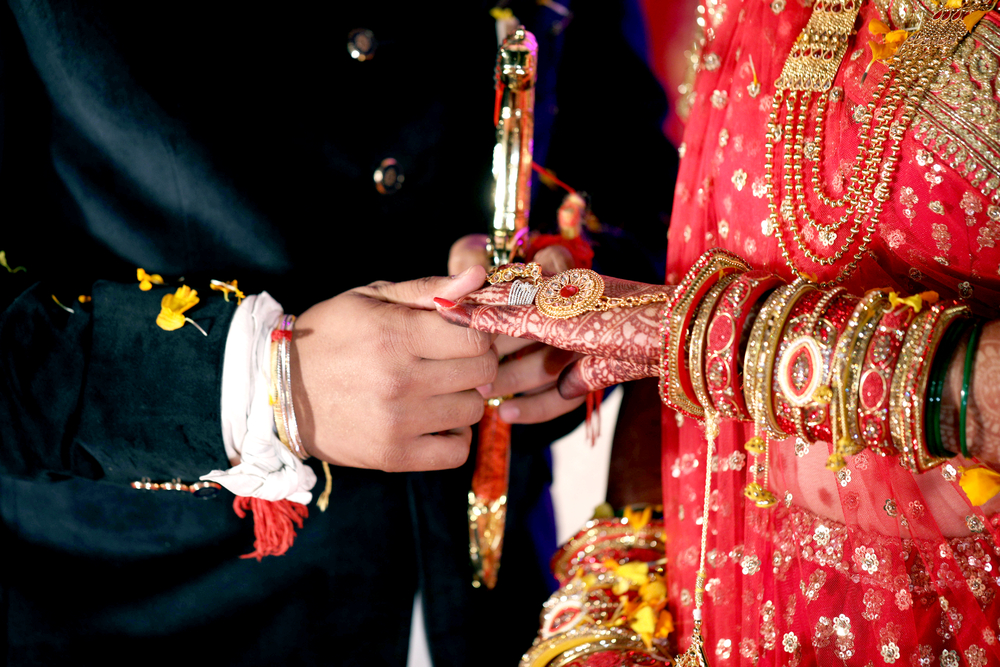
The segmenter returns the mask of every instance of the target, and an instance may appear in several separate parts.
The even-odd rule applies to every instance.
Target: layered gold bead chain
[[[898,165],[902,141],[929,86],[970,28],[967,19],[976,12],[988,12],[996,6],[996,0],[967,3],[959,9],[938,9],[925,16],[922,26],[903,43],[874,89],[870,100],[856,115],[863,123],[857,152],[843,198],[834,198],[824,191],[819,172],[823,156],[823,130],[829,96],[843,94],[831,85],[845,53],[860,6],[860,0],[816,2],[811,18],[796,41],[784,65],[770,111],[765,142],[765,182],[769,213],[763,232],[767,235],[774,234],[786,264],[798,275],[804,271],[794,263],[785,234],[789,234],[802,255],[819,266],[834,266],[847,255],[860,235],[855,252],[832,280],[821,284],[822,288],[838,284],[853,274],[872,241]],[[810,184],[818,200],[829,209],[845,209],[829,223],[821,223],[808,211],[803,160],[812,162]],[[830,255],[821,255],[810,247],[800,224],[812,227],[821,246],[835,249]],[[813,139],[806,140],[806,120],[815,100],[816,118]],[[775,149],[782,148],[781,183],[776,185]],[[845,239],[837,246],[840,230],[850,223]],[[779,120],[782,104],[785,108],[783,122]]]

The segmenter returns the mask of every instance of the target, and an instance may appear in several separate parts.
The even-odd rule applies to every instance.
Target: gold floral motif
[[[734,186],[736,187],[737,191],[742,191],[745,186],[747,179],[747,173],[742,169],[737,169],[733,174],[732,179],[731,179]]]

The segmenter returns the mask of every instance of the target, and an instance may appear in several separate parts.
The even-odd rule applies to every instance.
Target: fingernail
[[[444,308],[453,308],[457,305],[455,302],[439,297],[435,297],[433,300],[436,304]]]
[[[476,392],[477,391],[485,398],[489,398],[492,394],[493,388],[493,384],[486,384],[476,388]]]
[[[521,414],[520,410],[516,405],[504,404],[500,406],[499,413],[500,420],[510,423],[519,418]]]

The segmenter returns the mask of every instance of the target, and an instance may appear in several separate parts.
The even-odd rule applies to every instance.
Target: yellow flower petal
[[[643,636],[643,640],[646,644],[648,649],[651,645],[651,638],[656,629],[656,617],[652,609],[647,606],[642,606],[635,612],[630,628],[635,632]]]
[[[181,328],[187,320],[184,313],[200,301],[195,290],[184,284],[175,293],[165,295],[161,300],[161,311],[156,320],[157,325],[168,332]]]
[[[885,43],[901,44],[908,38],[909,32],[905,30],[895,30],[886,34],[885,39]]]
[[[900,297],[896,292],[890,292],[889,297],[890,303],[893,308],[899,307],[901,305],[906,305],[910,307],[917,313],[921,311],[923,303],[933,304],[937,302],[939,295],[935,292],[926,292],[908,297],[904,298]]]
[[[623,513],[628,522],[628,524],[633,530],[637,532],[649,522],[652,516],[652,506],[648,506],[640,512],[635,511],[630,507],[626,507]]]
[[[883,22],[879,20],[873,20],[869,22],[868,28],[870,33],[874,35],[882,34],[886,34],[890,32],[889,26]]]
[[[624,578],[617,578],[612,586],[612,590],[615,595],[622,595],[628,591],[631,585],[629,580]]]
[[[151,288],[152,284],[164,284],[162,276],[158,274],[148,274],[143,268],[137,268],[137,278],[140,282],[140,289],[147,291]]]
[[[621,578],[626,579],[633,585],[639,586],[647,582],[648,578],[648,567],[647,563],[639,561],[640,562],[631,562],[621,565],[617,568],[616,575]]]
[[[188,285],[183,285],[173,294],[166,294],[161,301],[161,308],[179,313],[182,313],[188,310],[200,301],[197,291],[192,289]]]
[[[210,282],[210,289],[223,292],[224,298],[228,303],[229,299],[229,294],[232,293],[237,297],[237,303],[240,304],[245,297],[245,295],[238,287],[238,281],[234,280],[230,282],[226,282],[212,279]]]
[[[15,267],[11,267],[8,262],[5,251],[0,251],[0,266],[6,269],[10,273],[16,273],[22,271],[26,271],[26,268],[22,266]]]
[[[963,19],[968,31],[971,33],[976,24],[989,12],[983,11],[976,11],[968,14]]]
[[[167,331],[172,331],[181,328],[185,323],[186,319],[183,313],[178,312],[165,308],[163,308],[157,317],[156,324],[161,328]]]
[[[982,465],[963,469],[959,483],[971,503],[975,506],[981,506],[1000,493],[1000,474]]]
[[[658,602],[666,597],[666,588],[663,582],[659,581],[653,581],[645,584],[640,587],[640,595],[645,602],[650,603]]]
[[[671,613],[665,610],[660,612],[656,626],[655,636],[658,638],[666,638],[674,629],[674,625]]]

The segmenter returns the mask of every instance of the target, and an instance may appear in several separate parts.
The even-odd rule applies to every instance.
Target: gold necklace
[[[996,0],[966,3],[961,9],[938,9],[926,15],[920,28],[904,42],[873,92],[871,100],[859,113],[863,126],[845,197],[834,199],[822,190],[819,172],[823,151],[823,131],[828,95],[847,48],[861,0],[820,0],[789,54],[777,83],[766,136],[765,184],[770,215],[763,230],[766,235],[774,234],[786,263],[796,275],[804,273],[793,261],[785,235],[789,234],[802,255],[818,266],[833,266],[846,256],[861,234],[856,250],[834,279],[820,284],[825,288],[845,281],[856,269],[872,241],[899,159],[902,141],[931,82],[969,30],[966,19],[975,12],[988,12],[996,6]],[[812,161],[810,185],[820,202],[829,208],[844,208],[844,213],[830,223],[819,223],[807,208],[802,159]],[[833,248],[842,227],[851,222],[845,240],[831,254],[822,255],[810,248],[798,224],[798,218],[815,229],[821,246]],[[817,112],[813,141],[805,142],[806,118],[815,99]],[[782,146],[781,186],[775,186],[775,148]],[[783,125],[778,120],[783,102],[786,109]]]

